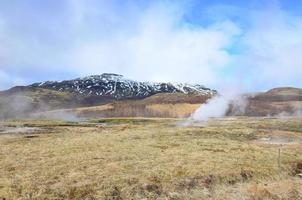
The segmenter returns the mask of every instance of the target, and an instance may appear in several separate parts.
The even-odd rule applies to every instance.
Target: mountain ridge
[[[29,85],[29,87],[49,89],[58,91],[75,93],[84,95],[97,96],[102,96],[111,97],[117,99],[128,99],[137,98],[141,99],[160,93],[180,93],[189,94],[206,95],[213,96],[218,92],[199,84],[178,83],[164,82],[151,82],[147,81],[143,82],[131,80],[126,78],[122,75],[110,73],[104,73],[100,75],[93,75],[74,79],[70,80],[58,81],[48,81],[36,83]]]

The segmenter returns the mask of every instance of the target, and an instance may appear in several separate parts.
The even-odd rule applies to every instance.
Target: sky
[[[198,83],[212,88],[219,89],[230,86],[240,86],[246,91],[260,91],[283,86],[302,87],[302,1],[296,0],[185,0],[174,1],[164,0],[160,1],[134,0],[21,0],[0,0],[0,89],[4,90],[17,85],[24,85],[47,80],[64,80],[85,76],[106,73],[117,73],[133,80]]]

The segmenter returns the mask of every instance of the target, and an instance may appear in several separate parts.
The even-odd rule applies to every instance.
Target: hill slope
[[[232,106],[228,112],[229,115],[236,115],[259,116],[266,116],[289,115],[302,115],[302,89],[298,88],[286,87],[280,88],[275,88],[263,93],[259,93],[251,95],[247,95],[246,100],[246,107],[243,114],[236,110],[236,106]]]
[[[0,119],[7,118],[22,117],[26,117],[29,113],[36,112],[40,112],[55,109],[65,108],[69,108],[81,106],[89,106],[97,104],[104,104],[112,102],[113,98],[104,97],[100,96],[96,97],[73,94],[68,92],[63,92],[47,89],[41,88],[37,88],[22,86],[18,86],[6,91],[0,92]]]
[[[34,113],[34,116],[40,118],[56,118],[74,116],[82,118],[82,117],[86,118],[96,117],[94,118],[107,117],[157,117],[180,118],[189,117],[201,104],[206,102],[210,97],[210,96],[188,94],[176,93],[161,93],[143,99],[131,100],[116,101],[103,105],[87,107],[83,107],[67,109],[62,109],[45,112]]]

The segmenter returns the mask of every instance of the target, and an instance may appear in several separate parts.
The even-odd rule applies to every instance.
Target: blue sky
[[[15,85],[22,85],[45,80],[60,80],[107,72],[118,73],[135,80],[163,81],[201,83],[207,86],[219,89],[227,87],[239,86],[246,91],[266,90],[273,87],[286,86],[302,87],[302,57],[300,53],[302,49],[302,2],[295,0],[252,0],[248,1],[230,0],[191,0],[173,1],[77,0],[0,0],[0,89],[6,89]]]

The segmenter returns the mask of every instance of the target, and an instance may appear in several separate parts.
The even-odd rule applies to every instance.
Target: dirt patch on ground
[[[257,134],[257,138],[251,142],[258,145],[278,145],[283,146],[298,147],[302,147],[302,136],[300,132],[291,131],[275,130],[260,130]]]
[[[281,181],[276,182],[261,184],[254,184],[248,188],[248,192],[250,197],[250,199],[256,200],[261,199],[272,199],[276,200],[283,199],[301,199],[301,194],[300,190],[302,185],[300,181],[295,181],[283,180]]]
[[[267,137],[262,137],[253,141],[252,143],[262,146],[279,146],[291,148],[301,148],[302,146],[302,140],[298,138],[289,137],[283,136],[269,136]]]
[[[302,136],[301,132],[293,131],[277,130],[261,130],[261,131],[260,135],[261,134],[265,136],[266,135],[271,135],[279,137],[287,137],[295,139],[301,139],[302,141]]]

